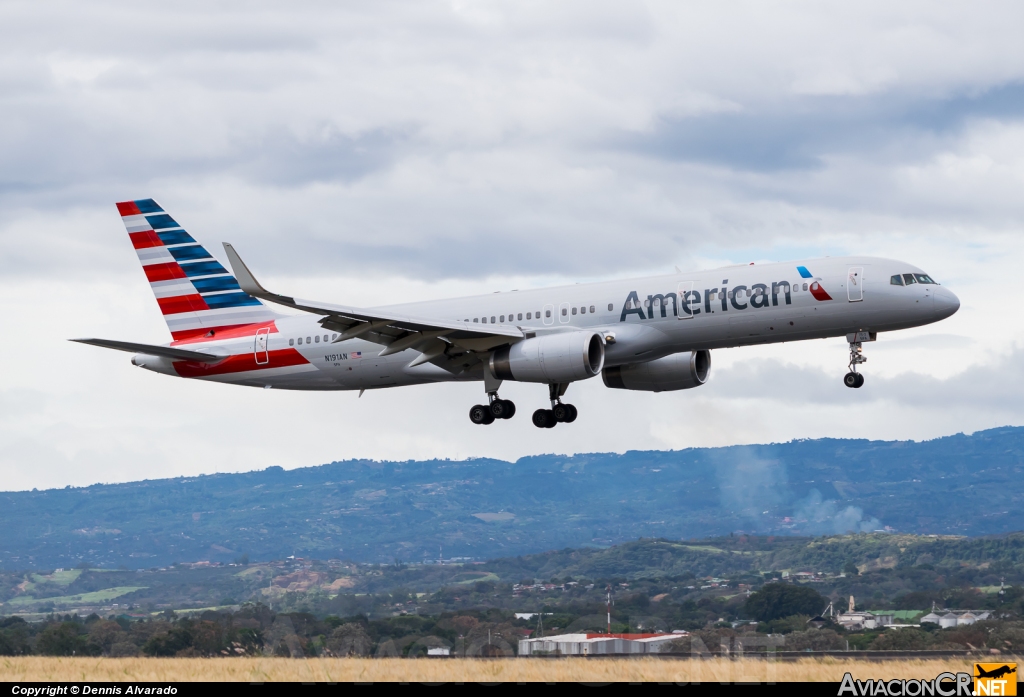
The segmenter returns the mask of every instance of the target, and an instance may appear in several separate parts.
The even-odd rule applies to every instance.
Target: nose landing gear
[[[863,386],[865,379],[863,375],[857,372],[857,366],[867,362],[867,357],[862,354],[862,342],[857,339],[874,340],[867,332],[859,332],[855,334],[848,335],[850,351],[850,359],[848,365],[849,371],[844,377],[844,385],[850,388],[859,388]]]
[[[552,428],[559,423],[572,423],[578,417],[578,411],[574,405],[562,403],[561,399],[568,387],[568,383],[549,384],[549,399],[551,403],[551,409],[537,409],[532,417],[533,424],[539,428]]]

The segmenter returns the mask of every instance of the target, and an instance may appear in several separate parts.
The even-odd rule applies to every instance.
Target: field
[[[319,658],[315,659],[261,658],[74,658],[14,657],[0,659],[0,672],[6,681],[96,681],[161,682],[190,680],[264,682],[278,681],[443,682],[567,681],[582,682],[743,682],[840,681],[848,670],[856,679],[933,678],[943,671],[973,671],[970,658],[883,661],[845,660],[833,657],[769,663],[759,660],[669,660],[652,658],[478,659]]]

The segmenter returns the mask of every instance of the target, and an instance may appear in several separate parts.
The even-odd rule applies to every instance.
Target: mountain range
[[[531,456],[512,462],[490,459],[405,461],[350,460],[287,471],[275,465],[259,471],[47,490],[0,493],[0,568],[11,569],[87,566],[145,568],[190,561],[267,560],[295,556],[368,562],[507,557],[569,547],[604,547],[639,538],[688,539],[743,532],[764,535],[817,535],[875,531],[977,536],[1024,529],[1020,482],[1024,461],[1024,428],[1008,427],[920,442],[822,439],[773,444],[661,451]]]

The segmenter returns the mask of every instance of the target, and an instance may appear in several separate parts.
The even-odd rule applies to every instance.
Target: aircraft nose
[[[951,291],[942,287],[937,287],[933,294],[934,309],[941,320],[952,315],[957,312],[960,307],[960,302],[957,296]]]

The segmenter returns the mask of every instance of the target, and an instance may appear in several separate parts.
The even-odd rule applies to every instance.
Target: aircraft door
[[[551,304],[546,304],[543,309],[543,325],[549,325],[553,324],[554,320],[554,306]]]
[[[864,271],[863,267],[850,267],[848,274],[848,281],[847,285],[848,295],[848,300],[851,302],[863,301],[863,281]]]
[[[570,320],[570,303],[565,302],[560,304],[559,309],[559,323],[568,323]]]
[[[268,342],[270,329],[265,327],[258,330],[255,337],[254,350],[255,360],[256,364],[261,365],[269,363],[268,346]]]
[[[683,281],[678,284],[677,316],[680,320],[693,318],[693,306],[699,306],[691,294],[693,290],[695,281]]]

